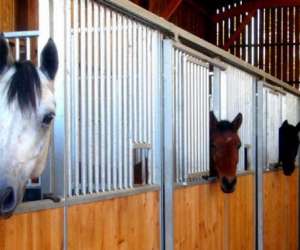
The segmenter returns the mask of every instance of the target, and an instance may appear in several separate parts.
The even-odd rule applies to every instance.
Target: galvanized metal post
[[[256,117],[256,162],[255,166],[256,178],[256,250],[263,250],[263,168],[264,163],[263,156],[263,117],[263,81],[258,81],[256,91],[256,111],[255,109]]]
[[[174,74],[173,65],[173,45],[171,40],[165,40],[163,43],[163,56],[164,60],[163,65],[163,113],[164,131],[163,129],[164,137],[164,157],[162,179],[163,186],[162,195],[162,214],[163,220],[162,235],[163,249],[168,250],[173,250],[173,244],[174,246],[173,237],[173,206],[174,166],[174,125],[173,121],[174,117],[174,99],[173,72]]]

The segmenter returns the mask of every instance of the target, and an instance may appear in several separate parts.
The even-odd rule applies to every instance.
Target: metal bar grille
[[[181,183],[190,182],[199,179],[201,175],[209,171],[209,91],[208,87],[209,81],[209,72],[208,65],[199,59],[175,47],[174,52],[174,65],[175,69],[174,73],[175,95],[174,105],[175,105],[175,134],[176,176],[176,182]]]
[[[253,123],[254,116],[253,115],[255,102],[254,99],[254,89],[255,89],[253,85],[255,81],[254,77],[242,71],[231,66],[228,66],[226,73],[226,82],[222,82],[221,85],[222,90],[221,91],[221,119],[232,121],[239,112],[243,114],[243,120],[241,128],[239,130],[239,135],[241,140],[242,146],[239,152],[239,156],[238,171],[244,171],[246,166],[246,161],[254,162],[254,159],[252,159],[252,154],[248,153],[248,159],[245,159],[245,151],[254,146],[253,141],[254,132]]]
[[[143,174],[148,177],[145,183],[153,185],[156,179],[154,175],[158,162],[155,158],[161,143],[155,143],[159,129],[154,130],[154,126],[157,126],[160,117],[154,113],[160,112],[159,102],[160,76],[160,68],[162,36],[159,32],[139,23],[128,17],[92,1],[76,0],[71,2],[73,12],[70,30],[70,44],[69,51],[71,58],[69,67],[71,74],[70,89],[66,95],[71,98],[67,112],[73,114],[67,122],[71,124],[73,129],[65,132],[70,134],[71,141],[67,152],[70,152],[72,161],[68,164],[69,182],[68,196],[73,196],[91,193],[126,189],[134,187],[134,148],[138,145],[151,145],[142,151],[141,157],[147,158],[147,168]]]
[[[274,91],[274,90],[264,86],[263,91],[263,151],[264,169],[268,169],[278,163],[279,133],[279,129],[282,123],[286,119],[285,104],[286,97],[283,93]]]

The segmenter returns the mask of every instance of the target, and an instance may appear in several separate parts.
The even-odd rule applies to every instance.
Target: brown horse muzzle
[[[231,193],[235,191],[235,189],[237,182],[237,178],[235,177],[231,180],[230,181],[227,177],[223,176],[221,180],[221,188],[224,193]]]

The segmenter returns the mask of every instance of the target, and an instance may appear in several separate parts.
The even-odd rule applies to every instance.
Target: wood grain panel
[[[197,185],[197,186],[182,188],[176,190],[174,196],[174,248],[178,250],[203,249],[222,249],[224,242],[224,233],[223,229],[224,215],[224,197],[220,190],[218,182],[213,184]]]
[[[298,237],[298,226],[299,188],[299,173],[297,168],[292,176],[288,177],[283,175],[282,171],[269,172],[264,174],[264,198],[263,202],[264,210],[264,250],[294,250],[298,249],[299,240]]]
[[[228,245],[229,245],[228,249],[233,250],[250,250],[254,249],[255,236],[255,207],[254,200],[255,202],[254,193],[254,176],[249,175],[245,176],[240,176],[238,179],[237,189],[234,193],[225,196],[225,200],[228,204]]]
[[[159,219],[159,192],[150,192],[133,196],[123,198],[119,198],[87,204],[76,205],[68,208],[68,249],[71,250],[77,249],[84,250],[92,249],[103,250],[125,249],[132,250],[160,249],[160,238],[159,234],[160,230]]]
[[[0,220],[0,249],[3,250],[46,250],[58,250],[63,249],[63,209],[53,209],[44,211],[15,215],[7,220]]]
[[[0,32],[4,32],[13,31],[15,30],[15,0],[8,0],[10,1],[4,0],[0,0]]]
[[[228,249],[233,250],[250,249],[254,248],[254,203],[253,183],[254,177],[251,175],[247,176],[239,176],[237,190],[232,194],[223,194],[218,183],[206,184],[183,188],[179,188],[175,191],[174,198],[174,245],[176,250],[189,250],[193,249],[216,250]]]

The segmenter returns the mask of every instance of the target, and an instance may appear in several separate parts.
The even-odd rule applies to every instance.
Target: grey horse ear
[[[6,66],[8,66],[9,62],[9,47],[7,42],[5,38],[3,33],[1,33],[0,36],[0,74],[2,74]]]
[[[236,132],[240,127],[242,123],[243,119],[243,117],[241,113],[239,113],[233,120],[231,123],[233,127],[233,128]]]
[[[215,115],[213,111],[210,111],[210,125],[211,129],[216,129],[218,122],[218,120]]]
[[[50,80],[54,80],[56,74],[58,69],[58,63],[59,65],[58,58],[58,52],[55,44],[53,40],[50,38],[45,46],[42,51],[41,56],[41,70]]]

